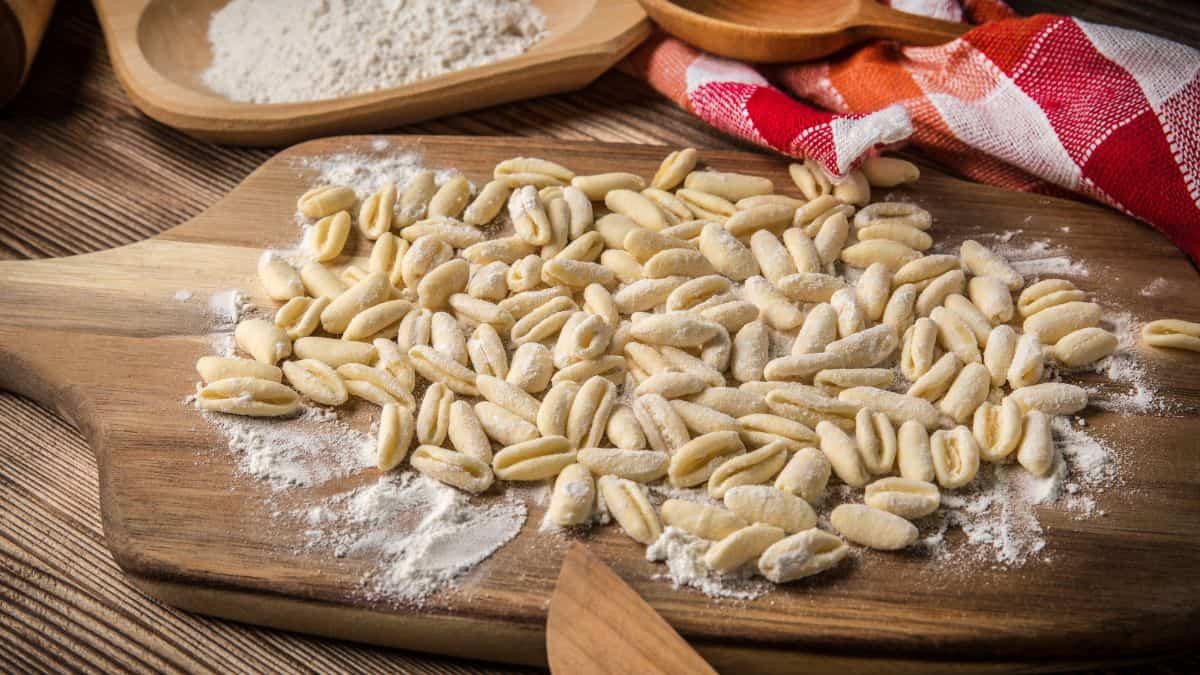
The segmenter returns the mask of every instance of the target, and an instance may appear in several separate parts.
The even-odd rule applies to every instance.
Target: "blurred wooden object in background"
[[[0,0],[0,106],[13,98],[22,85],[37,51],[56,0]]]

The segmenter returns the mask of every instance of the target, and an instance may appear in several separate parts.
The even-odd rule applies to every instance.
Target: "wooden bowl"
[[[300,103],[260,104],[231,101],[207,89],[200,76],[212,59],[207,34],[210,16],[228,0],[94,0],[116,72],[133,102],[148,116],[197,137],[221,143],[262,146],[287,144],[308,138],[341,133],[371,131],[516,100],[576,89],[585,86],[632,50],[650,31],[650,24],[636,0],[533,0],[547,17],[548,36],[519,57],[394,88],[328,100]]]

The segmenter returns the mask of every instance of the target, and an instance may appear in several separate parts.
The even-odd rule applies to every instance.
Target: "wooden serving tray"
[[[191,135],[219,143],[259,146],[281,145],[332,134],[372,131],[502,103],[582,88],[620,60],[650,33],[650,24],[636,0],[533,0],[547,18],[548,36],[519,57],[395,88],[323,101],[288,104],[257,104],[231,101],[209,90],[199,78],[212,59],[207,36],[209,17],[229,0],[95,0],[96,10],[104,30],[114,68],[130,98],[148,116]]]
[[[371,154],[375,137],[345,137],[309,142],[282,152],[253,173],[231,194],[194,219],[149,240],[109,251],[54,260],[0,263],[0,385],[33,398],[77,421],[97,455],[106,539],[117,562],[146,593],[188,610],[283,628],[417,650],[524,663],[543,663],[546,608],[568,539],[538,533],[543,508],[533,503],[522,534],[464,577],[459,587],[442,590],[417,609],[367,603],[356,587],[372,562],[307,551],[300,533],[271,524],[270,488],[238,474],[224,442],[183,399],[195,386],[194,361],[211,350],[204,298],[230,287],[244,289],[259,307],[270,307],[254,276],[260,249],[296,240],[295,201],[311,179],[296,164],[304,157],[350,151]],[[729,672],[830,671],[885,668],[905,672],[1063,668],[1147,657],[1191,645],[1200,599],[1200,431],[1195,414],[1200,398],[1200,360],[1194,354],[1138,349],[1158,388],[1176,408],[1169,416],[1123,415],[1088,408],[1087,431],[1120,451],[1122,483],[1097,497],[1105,516],[1081,520],[1052,506],[1038,510],[1046,532],[1048,560],[1008,569],[979,564],[944,566],[917,554],[872,553],[836,572],[778,589],[754,602],[715,600],[654,578],[665,571],[614,526],[589,534],[586,542],[719,669]],[[894,191],[931,209],[938,238],[952,242],[1018,227],[1028,239],[1054,239],[1092,272],[1078,283],[1108,307],[1132,312],[1140,321],[1165,316],[1200,318],[1196,272],[1174,247],[1148,227],[1096,206],[985,187],[927,171],[915,189]],[[480,185],[498,160],[517,155],[549,157],[585,174],[620,168],[651,176],[666,148],[519,138],[387,137],[390,152],[419,148],[428,167],[458,167]],[[742,152],[704,151],[701,159],[715,167],[770,176],[781,191],[790,192],[785,160]],[[368,470],[342,481],[341,489],[375,482],[377,472]],[[1161,276],[1167,291],[1146,298],[1139,291]],[[177,302],[172,295],[186,287],[199,302]]]

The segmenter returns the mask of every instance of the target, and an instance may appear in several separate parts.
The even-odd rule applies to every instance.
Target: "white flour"
[[[232,100],[259,103],[290,103],[335,98],[395,87],[444,74],[508,59],[521,54],[545,36],[545,18],[530,0],[234,0],[213,15],[207,30],[213,59],[201,78],[210,89]]]
[[[691,587],[711,597],[753,600],[771,591],[771,584],[751,579],[747,574],[720,575],[709,569],[703,558],[711,543],[673,527],[667,527],[656,541],[647,548],[646,559],[652,562],[666,562],[668,572],[665,576],[676,588],[683,586]]]
[[[528,515],[523,501],[509,497],[498,500],[488,498],[488,504],[472,504],[467,495],[419,474],[406,472],[382,476],[375,482],[328,499],[321,505],[304,509],[300,515],[306,526],[305,536],[312,548],[331,549],[336,557],[369,557],[379,560],[376,571],[363,580],[368,596],[376,599],[419,602],[490,556],[519,533]]]

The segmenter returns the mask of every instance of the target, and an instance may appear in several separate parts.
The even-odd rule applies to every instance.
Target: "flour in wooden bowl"
[[[528,0],[234,0],[213,15],[207,31],[213,59],[201,76],[205,86],[234,101],[258,103],[295,103],[335,98],[391,88],[508,59],[524,52],[545,36],[545,16]]]

